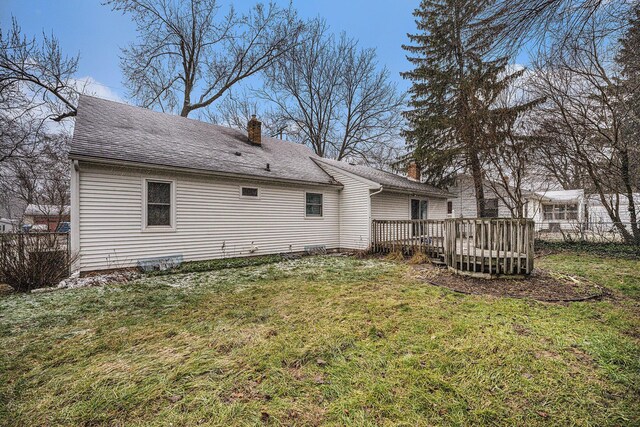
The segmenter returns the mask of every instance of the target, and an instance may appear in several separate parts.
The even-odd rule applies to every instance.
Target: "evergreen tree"
[[[484,153],[504,141],[518,115],[532,107],[533,103],[497,108],[494,103],[503,92],[524,70],[507,73],[508,57],[489,58],[498,29],[486,20],[480,23],[481,14],[490,3],[483,0],[424,0],[414,12],[418,33],[408,35],[412,44],[403,46],[408,53],[407,59],[415,66],[413,70],[403,73],[403,77],[412,81],[410,92],[410,109],[404,113],[410,127],[403,133],[412,156],[422,167],[428,181],[436,185],[447,184],[458,172],[469,172],[473,178],[479,216],[485,216],[484,180],[487,176],[483,166]]]
[[[629,20],[629,25],[624,35],[620,40],[620,49],[616,57],[616,61],[620,66],[622,78],[620,83],[620,87],[624,94],[623,98],[625,101],[622,107],[625,110],[623,116],[626,120],[624,126],[625,136],[634,140],[640,144],[640,110],[640,3],[635,6],[632,15]]]
[[[635,194],[640,187],[640,4],[636,4],[629,20],[629,24],[624,35],[620,40],[620,49],[615,59],[621,70],[621,78],[619,84],[619,109],[621,120],[621,133],[623,149],[620,154],[621,187],[627,198],[627,207],[631,224],[631,228],[634,239],[634,243],[640,245],[640,225],[638,216],[640,210],[636,203]]]

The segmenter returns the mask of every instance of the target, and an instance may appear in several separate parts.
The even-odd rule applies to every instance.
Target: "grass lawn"
[[[552,304],[528,300],[459,294],[417,281],[406,264],[338,257],[318,257],[252,267],[144,278],[126,285],[0,297],[0,425],[176,425],[408,425],[639,425],[640,417],[640,261],[571,254],[545,256],[538,264],[551,270],[582,275],[614,290],[614,298],[592,302]]]

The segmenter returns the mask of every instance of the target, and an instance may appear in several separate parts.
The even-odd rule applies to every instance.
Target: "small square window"
[[[320,193],[306,193],[306,217],[323,217],[323,195]]]
[[[258,188],[246,187],[242,187],[241,191],[241,195],[244,197],[258,197]]]

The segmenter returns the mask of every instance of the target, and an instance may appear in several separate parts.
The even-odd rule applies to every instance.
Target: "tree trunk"
[[[629,155],[627,150],[622,150],[621,157],[621,162],[622,176],[628,201],[627,209],[628,209],[630,220],[630,226],[633,236],[632,241],[628,242],[640,246],[640,228],[637,222],[636,208],[633,189],[631,183]],[[620,225],[624,228],[624,223]]]
[[[478,153],[474,150],[470,156],[471,170],[473,179],[476,198],[477,208],[477,217],[485,217],[485,207],[484,184],[483,174],[478,155]]]

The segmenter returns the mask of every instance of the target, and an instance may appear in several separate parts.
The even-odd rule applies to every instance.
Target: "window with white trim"
[[[319,218],[323,216],[323,193],[306,193],[306,217],[315,217]]]
[[[172,227],[173,222],[172,213],[172,187],[173,183],[169,181],[146,180],[146,227]]]
[[[543,216],[544,220],[574,220],[578,219],[578,204],[543,204]]]
[[[244,197],[250,197],[257,198],[259,194],[259,192],[258,188],[252,187],[242,187],[241,190],[241,196]]]

